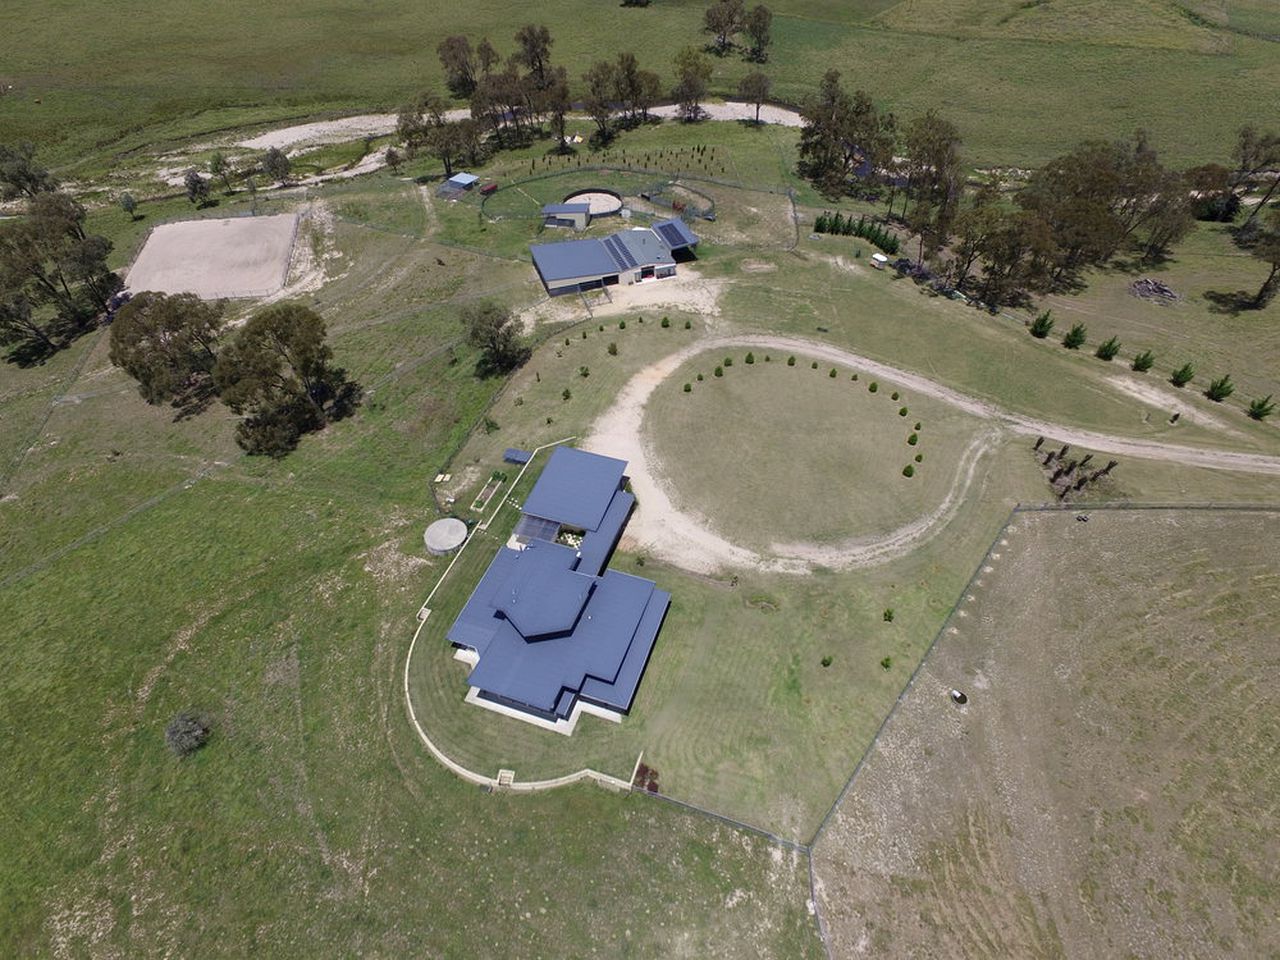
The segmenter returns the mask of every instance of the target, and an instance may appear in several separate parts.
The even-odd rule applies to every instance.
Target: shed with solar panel
[[[675,276],[678,262],[692,259],[692,251],[699,240],[682,221],[676,219],[659,222],[650,227],[639,227],[621,231],[600,239],[586,239],[532,245],[530,249],[535,267],[549,295],[553,296],[590,290],[620,284],[630,284]]]

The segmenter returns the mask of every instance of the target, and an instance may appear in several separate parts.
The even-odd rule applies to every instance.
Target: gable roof
[[[541,211],[543,215],[586,213],[590,213],[590,204],[583,202],[581,203],[557,203],[547,204],[542,207]]]
[[[446,182],[464,187],[468,187],[478,182],[480,178],[476,175],[464,172],[460,172],[448,178]]]
[[[554,450],[537,482],[524,503],[522,512],[588,531],[597,530],[621,485],[626,465],[625,461],[590,453],[561,445]]]
[[[531,245],[530,250],[536,267],[543,280],[548,283],[582,277],[601,276],[618,273],[620,268],[599,239],[579,239],[553,243]]]
[[[526,640],[570,631],[578,620],[593,586],[592,578],[573,571],[577,560],[576,550],[548,541],[535,541],[520,552],[503,582],[495,588],[491,600],[494,608],[506,617]]]

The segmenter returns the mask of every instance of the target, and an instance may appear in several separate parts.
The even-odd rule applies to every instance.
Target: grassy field
[[[535,330],[546,342],[510,381],[476,379],[456,307],[486,295],[526,309],[542,297],[520,245],[504,234],[512,256],[492,256],[451,231],[449,216],[475,208],[437,203],[411,182],[384,174],[261,201],[270,212],[294,206],[308,213],[302,239],[326,282],[301,296],[326,315],[337,360],[367,389],[363,408],[278,463],[241,457],[223,407],[186,421],[141,403],[131,382],[107,363],[105,333],[89,334],[42,365],[0,374],[0,615],[14,641],[0,693],[0,810],[0,940],[18,955],[314,955],[318,952],[487,956],[818,956],[803,860],[758,838],[650,799],[581,788],[534,798],[478,793],[432,761],[404,719],[400,681],[415,611],[445,565],[421,554],[421,531],[438,513],[429,478],[445,469],[463,511],[507,445],[529,446],[585,432],[631,372],[708,331],[765,329],[823,337],[1031,413],[1135,435],[1274,450],[1274,428],[1251,425],[1231,406],[1233,435],[1196,422],[1171,428],[1105,383],[1105,364],[1033,341],[1013,321],[989,318],[860,267],[848,242],[796,240],[778,194],[714,187],[719,218],[697,269],[720,298],[704,315],[646,311]],[[450,658],[441,635],[501,532],[476,543],[439,596],[411,676],[419,715],[449,752],[489,773],[501,764],[530,779],[593,764],[625,776],[642,748],[665,792],[806,841],[873,735],[1013,501],[1047,496],[1041,473],[1021,442],[996,449],[950,527],[923,548],[868,570],[785,579],[742,572],[698,577],[623,549],[614,565],[654,579],[676,597],[633,713],[620,727],[590,717],[567,739],[462,704],[464,669]],[[1256,500],[1275,495],[1273,481],[1125,461],[1114,476],[1118,496]],[[214,716],[215,738],[200,755],[178,764],[165,751],[162,728],[179,708],[195,705]],[[136,222],[105,208],[92,223],[116,242],[115,263],[125,263],[150,226],[186,213],[183,201],[161,201]],[[723,124],[741,178],[763,177],[779,141],[747,141],[747,129]],[[666,124],[639,132],[650,144],[694,134]],[[228,198],[208,215],[243,210],[243,198]]]
[[[1220,160],[1235,129],[1248,120],[1261,121],[1280,87],[1280,69],[1270,37],[1280,33],[1274,9],[1256,0],[1206,0],[1191,7],[1149,0],[1121,5],[1079,0],[1029,6],[1010,0],[922,0],[841,4],[825,0],[786,0],[776,4],[770,70],[778,97],[795,101],[807,95],[827,66],[836,66],[903,117],[934,107],[959,124],[974,163],[1036,163],[1088,136],[1124,136],[1139,122],[1176,162]],[[392,109],[441,76],[434,46],[449,32],[491,37],[505,56],[522,21],[496,0],[427,11],[401,0],[380,6],[377,16],[305,0],[267,9],[238,1],[211,10],[186,0],[160,8],[135,0],[114,4],[110,18],[83,2],[49,8],[32,0],[15,0],[8,12],[15,23],[40,24],[38,29],[13,30],[0,44],[3,79],[15,86],[0,102],[3,138],[32,138],[73,177],[78,164],[100,168],[139,146],[213,133],[234,126],[337,111]],[[554,57],[577,78],[592,57],[632,48],[643,65],[668,77],[672,50],[683,43],[701,44],[702,3],[689,0],[634,10],[569,0],[539,12],[555,37]],[[751,65],[735,55],[714,59],[713,91],[728,95]]]
[[[699,516],[732,541],[766,551],[773,543],[830,542],[856,537],[883,535],[927,513],[942,501],[955,481],[960,455],[976,434],[979,423],[945,405],[901,394],[886,382],[870,393],[871,379],[851,380],[852,372],[841,368],[832,378],[830,363],[813,370],[809,357],[797,356],[795,366],[787,366],[788,356],[755,354],[753,364],[746,364],[744,351],[736,349],[731,357],[707,353],[688,362],[659,387],[648,404],[645,434],[678,507]],[[726,358],[735,361],[719,378],[712,373]],[[916,473],[909,479],[901,474],[908,463]],[[928,462],[915,463],[916,454]]]
[[[332,280],[316,298],[329,320],[337,357],[369,391],[363,409],[279,464],[245,459],[233,448],[224,410],[174,424],[171,411],[144,406],[126,379],[107,365],[103,338],[85,338],[41,368],[6,371],[3,398],[5,461],[13,463],[0,507],[0,613],[17,645],[3,685],[0,804],[6,812],[0,885],[0,940],[18,955],[128,955],[427,951],[434,955],[550,954],[576,943],[575,953],[597,956],[736,956],[758,948],[777,956],[813,956],[819,948],[804,904],[805,864],[773,846],[649,800],[580,789],[532,799],[478,794],[434,763],[409,732],[398,692],[404,649],[431,562],[420,556],[421,528],[434,512],[423,482],[458,450],[501,383],[475,379],[448,302],[465,278],[504,289],[507,268],[365,225],[339,222],[313,239],[329,262]],[[166,753],[162,728],[175,711],[191,704],[213,715],[215,739],[201,754],[179,765]]]
[[[1275,513],[1096,511],[1086,526],[1066,512],[1018,514],[956,615],[890,722],[815,850],[823,910],[837,955],[854,952],[856,944],[892,956],[1266,956],[1276,945],[1277,852],[1274,672],[1280,664],[1271,637],[1280,583],[1270,549],[1280,525]],[[968,692],[969,704],[959,709],[946,695],[953,686]]]

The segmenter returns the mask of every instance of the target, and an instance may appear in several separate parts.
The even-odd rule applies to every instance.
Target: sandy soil
[[[152,290],[167,293],[192,292],[204,299],[256,297],[277,293],[285,284],[298,218],[292,213],[271,216],[194,220],[156,226],[128,273],[127,284],[132,291]]]
[[[771,572],[801,574],[818,565],[842,569],[886,562],[906,552],[945,527],[976,474],[981,455],[1001,430],[1044,437],[1101,452],[1184,463],[1191,465],[1280,476],[1280,457],[1231,451],[1210,450],[1107,435],[1054,424],[1014,414],[913,373],[903,371],[825,343],[766,334],[705,337],[641,370],[620,391],[613,406],[596,421],[583,445],[584,449],[628,460],[632,487],[639,503],[625,535],[630,548],[641,549],[685,569],[705,573],[727,567],[745,567]],[[864,373],[952,405],[991,424],[994,429],[976,440],[963,455],[952,490],[935,511],[881,538],[852,540],[836,545],[780,544],[769,557],[736,544],[715,533],[702,518],[676,508],[663,486],[660,466],[641,437],[645,406],[656,388],[687,360],[703,352],[735,347],[789,351],[855,368]]]
[[[1235,436],[1242,436],[1241,432],[1220,417],[1195,406],[1193,397],[1186,390],[1179,393],[1163,388],[1149,380],[1143,381],[1124,375],[1108,377],[1108,382],[1118,390],[1156,409],[1166,418],[1177,411],[1183,418],[1191,422],[1209,426]]]
[[[704,104],[702,110],[708,119],[720,121],[732,121],[755,120],[756,110],[753,104],[734,101]],[[759,115],[761,123],[776,124],[792,127],[799,127],[804,124],[798,111],[767,104],[761,107]],[[651,110],[651,114],[667,119],[677,118],[679,113],[677,105],[664,105]]]
[[[520,312],[519,318],[526,333],[532,332],[538,323],[567,322],[594,317],[609,317],[632,312],[665,308],[678,309],[700,314],[711,323],[720,315],[719,301],[726,281],[703,278],[692,267],[681,266],[675,278],[651,280],[637,284],[609,287],[609,299],[592,299],[589,313],[581,297],[572,295],[546,299]]]

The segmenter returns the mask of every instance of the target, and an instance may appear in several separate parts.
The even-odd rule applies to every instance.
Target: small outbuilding
[[[591,208],[589,203],[557,203],[544,205],[541,210],[545,226],[569,227],[578,231],[584,230],[590,222],[591,216]]]
[[[443,198],[452,199],[464,192],[470,190],[479,182],[480,178],[476,175],[464,172],[459,172],[445,180],[437,190],[437,195]]]

